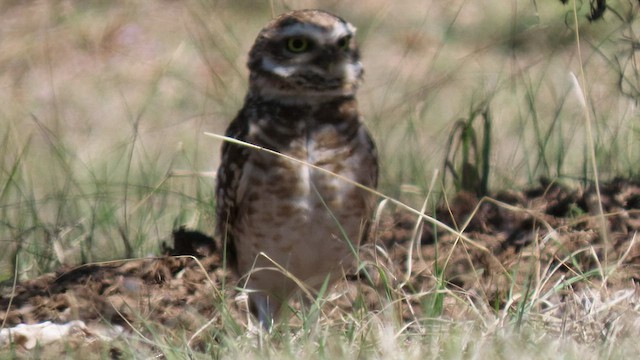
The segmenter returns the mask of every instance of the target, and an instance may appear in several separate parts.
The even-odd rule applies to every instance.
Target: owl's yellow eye
[[[286,43],[287,47],[287,51],[288,50],[294,53],[301,53],[309,50],[310,48],[310,43],[308,39],[301,37],[293,37],[288,39]]]
[[[339,48],[343,50],[347,50],[349,48],[351,37],[350,35],[346,35],[338,40],[337,44]]]

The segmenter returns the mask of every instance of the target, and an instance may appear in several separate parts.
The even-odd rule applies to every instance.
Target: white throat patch
[[[286,78],[292,75],[296,70],[296,66],[294,65],[287,66],[275,63],[271,57],[265,56],[262,60],[261,64],[263,69],[271,73],[273,73],[281,77]]]

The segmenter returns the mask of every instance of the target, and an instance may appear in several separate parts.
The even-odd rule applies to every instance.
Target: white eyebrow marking
[[[354,36],[356,31],[355,27],[349,23],[344,23],[340,22],[336,27],[335,25],[329,36],[333,40],[337,40],[345,36],[349,35]]]
[[[318,43],[322,44],[330,42],[334,42],[343,37],[349,35],[353,36],[355,34],[356,28],[352,25],[348,23],[337,22],[337,24],[328,32],[321,31],[317,26],[304,23],[298,23],[287,26],[281,31],[278,37],[285,38],[295,36],[304,36],[309,37]]]

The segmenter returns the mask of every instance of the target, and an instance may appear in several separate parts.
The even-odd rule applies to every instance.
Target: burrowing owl
[[[242,275],[246,276],[251,309],[263,325],[268,326],[278,313],[281,306],[298,286],[280,271],[274,262],[311,288],[318,288],[326,279],[333,280],[351,265],[371,214],[374,200],[369,193],[338,177],[270,153],[227,142],[222,145],[222,159],[217,178],[217,232],[226,245],[229,262]],[[341,18],[320,10],[300,10],[286,13],[271,21],[259,34],[249,54],[248,67],[250,71],[249,88],[243,107],[227,129],[227,136],[279,152],[322,168],[372,188],[377,185],[378,167],[375,146],[360,117],[355,96],[363,71],[354,37],[356,28]]]

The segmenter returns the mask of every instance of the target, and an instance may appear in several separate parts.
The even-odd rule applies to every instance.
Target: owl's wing
[[[358,135],[361,139],[361,143],[366,147],[368,156],[363,160],[362,168],[367,169],[361,183],[373,189],[377,189],[379,174],[379,162],[377,148],[371,135],[365,125],[361,121]],[[374,234],[371,233],[371,227],[373,222],[373,218],[366,218],[364,224],[361,239],[360,238],[361,244],[369,241],[369,240]],[[375,198],[371,196],[371,201],[369,205],[371,208],[370,214],[375,211]]]
[[[217,173],[216,194],[216,234],[219,238],[225,250],[226,261],[229,267],[235,269],[237,265],[237,255],[235,241],[233,233],[233,225],[236,219],[238,211],[238,187],[242,173],[243,168],[248,156],[249,149],[241,145],[225,141],[222,145],[221,163]],[[248,131],[248,118],[245,110],[242,109],[226,130],[225,136],[245,141]]]
[[[364,144],[368,147],[369,151],[368,152],[370,156],[368,160],[370,161],[369,167],[370,171],[370,176],[371,184],[363,184],[372,187],[370,188],[376,189],[378,185],[379,171],[379,161],[377,147],[370,133],[363,123],[360,130],[364,139]]]

